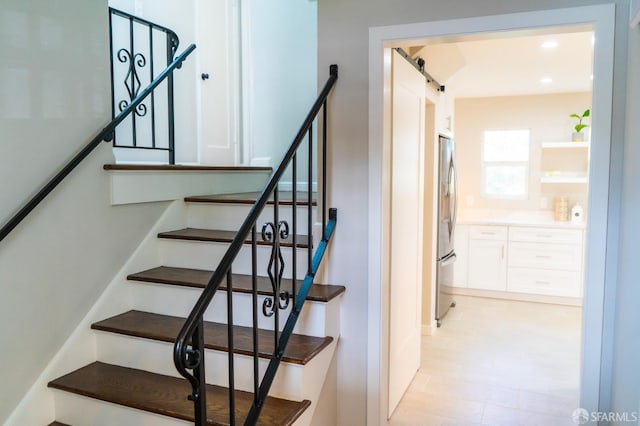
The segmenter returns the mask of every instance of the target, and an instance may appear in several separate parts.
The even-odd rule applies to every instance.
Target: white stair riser
[[[182,426],[193,425],[193,423],[157,414],[118,405],[54,389],[56,420],[63,423],[76,426],[112,426],[116,425],[157,426]]]
[[[175,368],[173,361],[173,344],[169,343],[99,331],[96,331],[97,345],[97,357],[102,362],[138,369],[150,371],[160,374],[178,377],[182,377]],[[303,376],[313,374],[301,365],[281,362],[269,394],[273,396],[297,400],[304,399],[302,384],[308,381]],[[228,387],[228,352],[205,350],[205,361],[206,383]],[[253,392],[253,358],[245,355],[234,355],[235,389]],[[259,378],[261,379],[268,365],[268,359],[259,358]]]
[[[187,203],[187,223],[189,227],[209,229],[234,230],[239,229],[247,216],[252,206],[244,204],[219,204],[197,203]],[[299,235],[308,235],[308,211],[307,207],[297,207],[297,230]],[[273,222],[274,213],[273,206],[267,206],[260,215],[256,223],[258,232],[266,222]],[[293,210],[291,206],[280,206],[279,211],[279,221],[286,221],[289,225],[290,229],[293,230]],[[312,223],[316,222],[316,208],[312,208]]]
[[[230,173],[225,171],[214,172],[210,171],[185,171],[181,172],[173,171],[169,173],[161,171],[110,171],[112,205],[171,200],[179,200],[186,196],[220,194],[247,191],[261,191],[271,172],[265,171],[239,171]]]
[[[185,317],[189,315],[202,290],[195,288],[137,282],[132,282],[130,291],[132,296],[132,309],[180,317]],[[327,336],[336,337],[339,332],[339,297],[327,302],[306,301],[295,328],[294,333],[320,337]],[[233,304],[234,324],[251,327],[253,323],[252,307],[253,303],[251,294],[235,292],[233,298]],[[209,321],[223,323],[227,323],[226,292],[220,290],[214,297],[204,316],[204,321]],[[274,318],[264,316],[262,312],[262,304],[267,296],[258,296],[258,327],[265,329],[274,329]],[[280,329],[284,324],[291,309],[290,305],[288,309],[280,311]]]
[[[56,410],[56,421],[72,425],[85,426],[132,426],[193,426],[192,422],[177,419],[115,404],[58,390],[53,390]],[[311,407],[307,408],[298,419],[294,422],[293,426],[307,426],[311,424],[313,403]],[[235,419],[238,424],[242,423],[245,419]]]
[[[211,270],[216,268],[230,245],[223,243],[177,240],[161,239],[159,246],[161,263],[166,266]],[[242,274],[252,274],[251,245],[244,245],[232,265],[233,273]],[[257,261],[258,275],[266,276],[271,254],[271,246],[257,246]],[[296,275],[299,279],[303,279],[308,269],[308,260],[307,249],[297,249],[297,257],[296,261],[297,267]],[[292,249],[288,247],[282,247],[282,253],[285,264],[283,274],[284,278],[290,278],[292,274]]]

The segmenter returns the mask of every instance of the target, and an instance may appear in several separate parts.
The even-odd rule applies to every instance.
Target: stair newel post
[[[292,248],[292,289],[291,296],[293,304],[291,308],[295,310],[296,304],[297,268],[297,152],[292,159]]]
[[[228,371],[229,379],[228,377],[229,389],[229,421],[231,426],[235,426],[235,384],[234,361],[234,344],[233,321],[233,294],[232,271],[230,266],[227,272],[227,322],[228,344]]]
[[[205,426],[207,423],[206,386],[205,363],[205,357],[204,330],[203,317],[200,315],[192,337],[192,346],[193,354],[199,357],[196,367],[193,370],[193,376],[198,383],[198,387],[190,398],[194,401],[195,417],[195,425],[200,426]]]
[[[258,330],[258,303],[257,280],[257,243],[256,226],[254,222],[251,232],[251,237],[252,281],[252,319],[253,327],[252,331],[253,345],[253,368],[254,390],[254,403],[257,403],[259,396],[259,353]]]
[[[167,104],[168,124],[167,122],[168,130],[168,160],[171,165],[175,164],[175,124],[174,87],[174,75],[172,71],[167,79]],[[166,48],[167,62],[172,63],[173,59],[178,43],[177,37],[173,37],[167,34],[167,43]]]

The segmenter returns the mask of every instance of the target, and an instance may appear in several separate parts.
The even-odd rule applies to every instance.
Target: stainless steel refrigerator
[[[440,135],[439,140],[438,204],[437,256],[437,265],[436,280],[437,284],[436,299],[436,319],[438,328],[449,309],[455,305],[452,291],[453,277],[453,269],[456,258],[454,243],[454,238],[457,210],[457,179],[454,142],[451,138]]]

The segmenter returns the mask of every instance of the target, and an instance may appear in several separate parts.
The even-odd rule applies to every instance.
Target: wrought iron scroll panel
[[[207,425],[207,395],[204,377],[205,365],[203,333],[203,316],[215,294],[224,281],[226,286],[228,337],[228,386],[229,424],[234,425],[238,422],[248,425],[256,424],[283,355],[336,225],[338,211],[327,208],[326,192],[327,124],[327,99],[338,77],[338,65],[331,65],[329,78],[289,148],[247,216],[179,333],[174,346],[174,362],[177,369],[192,385],[192,393],[187,397],[194,402],[195,425],[202,426]],[[233,311],[233,284],[232,265],[242,246],[247,243],[251,245],[253,354],[253,403],[248,412],[238,412],[235,398]],[[262,317],[273,322],[272,351],[266,371],[261,376],[259,367],[260,347],[265,344],[259,341],[258,326]],[[295,189],[285,194],[280,188],[280,182],[286,171],[292,179],[292,189],[298,188],[298,168],[305,168],[308,173],[306,189],[299,194]],[[315,212],[316,195],[311,184],[314,171],[323,178],[320,212]],[[322,126],[319,131],[322,156],[315,161],[314,156],[314,124]],[[258,245],[267,245],[270,250],[267,265],[258,265]],[[322,232],[318,241],[313,242],[313,225],[315,220],[322,220]],[[258,223],[259,217],[269,204],[274,208],[268,223]],[[264,295],[264,289],[258,289],[258,275],[266,275],[271,289]],[[297,279],[299,261],[307,268],[303,279]],[[306,148],[305,155],[297,155],[301,147]],[[298,250],[306,251],[305,256],[298,257]],[[286,320],[282,326],[281,316],[286,314]],[[298,209],[304,210],[299,216]],[[298,236],[299,232],[307,235]]]
[[[112,112],[114,117],[128,106],[138,94],[140,89],[156,78],[158,73],[173,61],[179,44],[178,36],[172,30],[116,9],[110,8],[110,34],[112,93]],[[167,162],[175,164],[175,115],[173,74],[161,86],[158,93],[153,92],[150,97],[136,107],[134,113],[117,129],[113,142],[114,148],[166,151],[168,156]],[[161,156],[155,156],[151,158],[160,160]]]

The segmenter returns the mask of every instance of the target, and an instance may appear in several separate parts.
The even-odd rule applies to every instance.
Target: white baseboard
[[[434,320],[431,324],[422,324],[421,331],[421,335],[426,336],[431,336],[435,334],[435,330],[437,329],[437,324]]]
[[[577,298],[556,296],[538,295],[512,292],[476,289],[457,287],[453,287],[452,293],[454,294],[461,295],[509,300],[529,302],[543,303],[564,305],[573,306],[582,306],[582,298]]]

